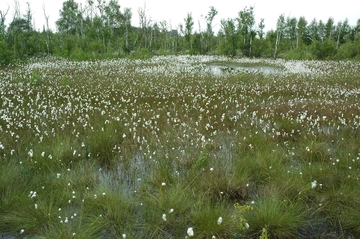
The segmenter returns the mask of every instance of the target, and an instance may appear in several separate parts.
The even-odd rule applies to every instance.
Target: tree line
[[[265,32],[265,20],[255,21],[254,7],[250,6],[245,7],[239,11],[236,17],[220,20],[220,30],[215,33],[213,27],[218,12],[214,7],[210,7],[204,18],[205,30],[195,30],[192,13],[187,13],[182,24],[173,27],[170,22],[164,21],[156,22],[147,14],[146,5],[133,13],[130,8],[121,8],[117,0],[87,0],[85,5],[80,4],[73,0],[67,0],[63,2],[59,18],[56,22],[57,31],[52,31],[49,27],[49,17],[43,5],[43,15],[45,22],[41,30],[36,30],[33,23],[33,17],[30,4],[27,4],[25,13],[21,13],[19,0],[15,0],[15,7],[13,16],[8,26],[6,24],[10,7],[6,9],[0,9],[0,64],[7,64],[35,56],[52,55],[78,60],[124,57],[145,58],[153,55],[176,54],[214,54],[232,56],[296,59],[351,59],[360,60],[360,18],[355,26],[350,26],[347,19],[335,23],[331,17],[325,22],[314,19],[309,21],[303,17],[297,18],[281,14],[277,20],[276,29]],[[135,27],[131,24],[132,14],[138,14],[139,26]]]

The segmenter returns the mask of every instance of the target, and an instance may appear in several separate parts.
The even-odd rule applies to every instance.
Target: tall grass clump
[[[248,214],[249,233],[255,233],[259,235],[262,233],[263,228],[265,228],[270,238],[292,238],[296,237],[299,228],[306,226],[307,220],[303,205],[301,203],[294,201],[290,201],[278,195],[268,195],[257,199],[254,203],[253,210],[249,211]]]

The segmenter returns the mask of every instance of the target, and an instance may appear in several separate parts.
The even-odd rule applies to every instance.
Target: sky
[[[265,21],[265,30],[275,30],[278,17],[283,14],[287,17],[296,17],[297,19],[303,15],[309,24],[315,18],[317,21],[322,20],[325,24],[330,16],[334,19],[335,23],[348,19],[350,25],[355,26],[360,16],[360,1],[349,0],[335,1],[309,0],[296,1],[284,0],[204,0],[117,0],[122,9],[127,8],[132,8],[132,25],[139,26],[138,9],[141,8],[146,9],[147,15],[151,18],[153,22],[159,22],[165,20],[168,24],[171,23],[172,29],[177,29],[179,25],[184,23],[187,13],[191,13],[195,22],[194,26],[194,30],[198,30],[200,25],[203,31],[205,28],[205,18],[211,6],[215,7],[218,13],[213,22],[213,27],[215,34],[220,28],[220,19],[236,18],[239,12],[246,7],[253,6],[256,23],[257,25],[263,17]],[[56,30],[55,22],[59,17],[59,11],[62,7],[63,0],[18,0],[21,8],[21,12],[25,14],[26,2],[30,3],[31,12],[32,10],[36,30],[42,29],[45,22],[43,7],[45,4],[46,13],[49,17],[49,22],[51,30]],[[7,18],[7,26],[14,13],[14,0],[0,0],[0,10],[5,12],[9,5],[10,9]],[[75,0],[78,4],[82,3],[85,7],[86,0]]]

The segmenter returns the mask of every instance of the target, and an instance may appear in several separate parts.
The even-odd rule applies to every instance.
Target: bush
[[[152,57],[151,51],[150,53],[149,50],[145,48],[142,48],[136,51],[132,54],[132,58],[137,59],[148,59]]]
[[[322,60],[327,59],[332,59],[335,54],[336,50],[335,43],[332,41],[327,40],[323,42],[318,41],[314,41],[311,46],[311,50],[314,56],[318,59]]]
[[[357,50],[356,45],[353,43],[355,42],[347,41],[346,43],[340,46],[336,54],[336,58],[339,59],[350,59],[355,58],[358,53]]]
[[[11,52],[12,51],[8,50],[8,46],[6,42],[2,40],[0,40],[0,65],[7,65],[11,63],[12,61],[12,57]]]

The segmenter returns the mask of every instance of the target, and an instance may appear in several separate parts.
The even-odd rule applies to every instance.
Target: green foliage
[[[69,86],[70,85],[70,81],[69,77],[65,76],[62,78],[61,79],[61,85],[65,86]]]
[[[158,51],[158,55],[163,55],[161,56],[169,55],[169,51],[166,50],[162,48],[161,47]]]
[[[11,63],[12,61],[12,54],[10,50],[9,49],[8,45],[5,41],[0,38],[0,66],[3,65],[7,65]]]
[[[38,86],[43,84],[43,78],[40,72],[40,71],[35,69],[35,70],[32,71],[31,75],[28,76],[28,80],[30,84],[34,86]]]
[[[101,167],[112,168],[117,166],[117,160],[116,156],[117,152],[116,150],[117,146],[122,144],[123,139],[121,131],[121,126],[114,124],[108,124],[98,129],[94,130],[94,132],[89,134],[86,139],[84,143],[85,143],[85,156],[97,160]]]
[[[310,60],[315,59],[315,57],[312,53],[309,48],[303,46],[301,47],[289,50],[284,57],[285,59],[289,60],[293,59],[294,60]]]
[[[221,238],[230,238],[237,234],[238,229],[236,220],[233,219],[227,204],[222,202],[216,203],[214,204],[209,201],[203,201],[199,201],[195,204],[192,212],[191,213],[191,220],[193,223],[195,230],[195,235],[199,238],[210,238],[214,236]]]
[[[237,203],[233,206],[235,207],[235,211],[233,215],[233,217],[237,224],[238,229],[239,229],[241,234],[245,234],[246,230],[250,227],[249,226],[248,222],[245,216],[249,211],[253,210],[253,207],[249,205],[241,205]]]
[[[262,232],[259,238],[260,239],[268,239],[269,238],[268,234],[267,229],[265,226],[262,230]]]
[[[274,195],[269,195],[263,198],[260,198],[255,202],[254,209],[249,212],[247,216],[249,227],[249,231],[253,233],[261,233],[265,227],[271,238],[294,238],[299,228],[305,225],[307,221],[305,215],[302,205],[298,202],[295,201],[291,202],[278,196]]]
[[[187,48],[191,50],[192,49],[191,38],[194,23],[193,18],[191,13],[187,13],[187,17],[183,20],[185,20],[185,25],[184,34],[185,40],[187,44]]]
[[[131,58],[136,59],[144,59],[142,60],[148,59],[152,57],[152,55],[147,48],[142,48],[136,51],[135,52],[131,57]]]
[[[268,58],[277,57],[287,59],[304,59],[308,60],[317,59],[325,60],[334,59],[359,59],[359,45],[358,28],[350,26],[347,20],[340,22],[335,26],[331,17],[325,25],[322,21],[313,20],[309,22],[303,17],[297,18],[286,18],[281,14],[276,30],[264,31],[265,23],[263,18],[259,23],[255,23],[255,8],[251,6],[240,10],[234,18],[223,19],[220,21],[221,29],[217,34],[213,32],[214,19],[217,15],[217,10],[212,6],[205,17],[207,27],[201,31],[194,32],[194,19],[191,13],[187,13],[183,25],[179,26],[182,34],[178,34],[176,30],[168,28],[172,25],[165,21],[149,24],[145,21],[141,25],[143,29],[131,26],[132,11],[128,8],[122,9],[115,0],[101,1],[88,1],[82,8],[75,0],[65,0],[60,11],[60,17],[56,20],[57,32],[53,33],[48,29],[41,31],[36,31],[32,25],[32,18],[30,6],[28,6],[27,13],[22,17],[15,17],[7,29],[3,22],[0,27],[1,32],[0,43],[0,65],[7,65],[15,61],[23,61],[35,56],[51,54],[79,61],[129,56],[135,59],[149,59],[152,55],[185,54],[195,55],[200,54],[217,54],[229,56],[263,57]],[[145,8],[141,9],[142,19],[147,19]],[[82,9],[92,9],[92,11],[82,11]],[[97,16],[93,16],[93,12],[98,12]]]
[[[348,41],[341,45],[337,51],[335,58],[338,59],[352,59],[356,57],[359,53],[358,49],[357,48],[356,44],[353,43],[355,42]]]
[[[313,42],[311,46],[313,55],[315,55],[316,59],[324,60],[327,59],[331,59],[335,55],[336,49],[335,43],[331,41],[327,40],[323,42],[317,41]]]
[[[91,53],[86,52],[85,53],[83,49],[79,47],[74,47],[76,48],[72,50],[69,56],[70,59],[78,61],[83,61],[91,59],[90,54]]]
[[[57,27],[59,31],[64,33],[73,35],[80,32],[80,25],[82,17],[81,13],[79,9],[78,3],[77,3],[73,0],[68,0],[63,2],[63,5],[61,10],[60,11],[60,17],[56,22]]]
[[[196,170],[201,170],[205,168],[209,164],[208,161],[208,156],[206,152],[205,151],[201,151],[199,157],[196,159],[194,159],[194,162],[192,167]]]

